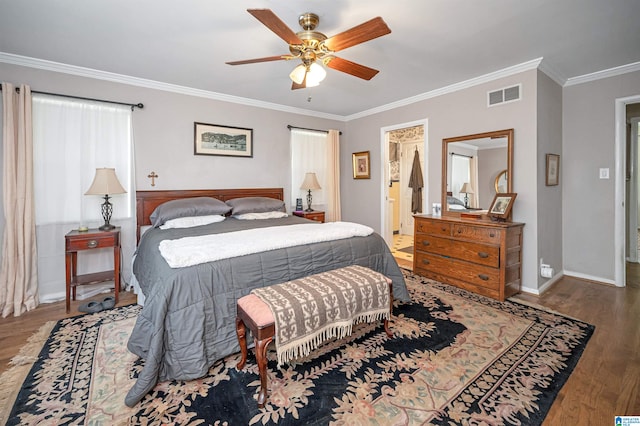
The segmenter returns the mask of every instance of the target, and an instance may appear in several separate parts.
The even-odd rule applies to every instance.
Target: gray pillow
[[[249,213],[259,213],[277,211],[286,212],[285,202],[277,199],[265,197],[245,197],[241,198],[237,198],[225,201],[232,209],[232,215],[237,215]]]
[[[166,202],[158,206],[150,216],[151,223],[155,227],[159,227],[169,220],[182,217],[187,217],[211,215],[223,215],[229,212],[232,208],[220,200],[209,197],[194,197],[192,198],[179,199]]]
[[[465,206],[464,202],[455,197],[451,196],[447,196],[447,203],[450,205],[458,205]]]

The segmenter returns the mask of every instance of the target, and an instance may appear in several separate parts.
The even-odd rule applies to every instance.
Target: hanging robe
[[[418,150],[416,149],[415,151],[413,163],[408,186],[412,189],[412,205],[411,209],[412,213],[422,213],[422,189],[424,185]]]

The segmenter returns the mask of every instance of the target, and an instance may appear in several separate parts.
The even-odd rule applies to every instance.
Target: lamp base
[[[102,231],[109,231],[115,229],[115,226],[110,224],[105,224],[101,226],[98,229]]]

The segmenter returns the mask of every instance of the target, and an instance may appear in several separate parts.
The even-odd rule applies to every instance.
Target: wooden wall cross
[[[160,177],[154,172],[156,171],[153,171],[146,177],[151,178],[151,186],[155,186],[155,178],[156,178]]]

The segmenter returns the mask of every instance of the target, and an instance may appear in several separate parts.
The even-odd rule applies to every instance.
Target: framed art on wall
[[[554,186],[559,184],[559,165],[560,155],[554,154],[546,154],[546,178],[545,182],[546,186]]]
[[[253,146],[252,129],[194,122],[194,155],[201,155],[233,156],[238,157],[253,157]]]
[[[353,179],[370,179],[370,151],[363,151],[363,152],[352,153],[353,167]]]

